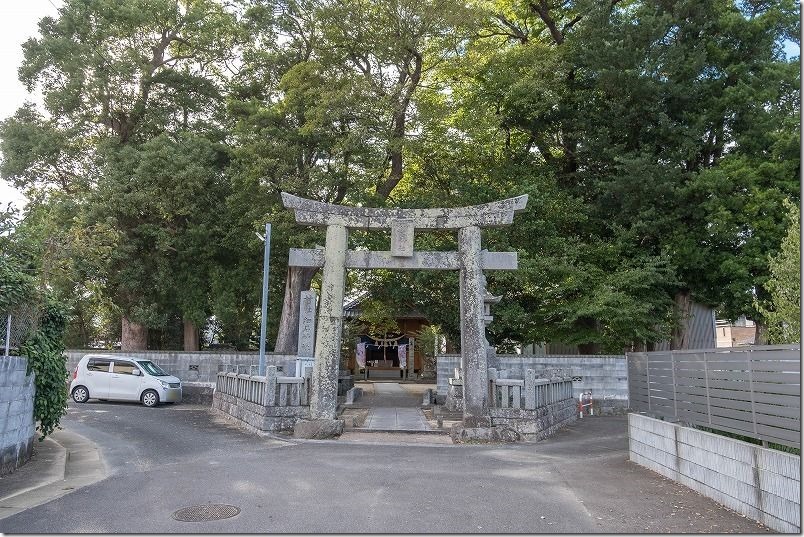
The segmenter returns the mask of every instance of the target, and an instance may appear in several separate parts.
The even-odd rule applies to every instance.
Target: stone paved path
[[[414,408],[386,407],[372,408],[363,428],[374,430],[391,430],[422,431],[431,430],[420,409]]]
[[[429,431],[430,427],[418,405],[420,401],[408,391],[397,383],[389,382],[373,383],[373,394],[366,398],[367,406],[371,407],[370,412],[363,426],[364,429],[379,430]]]

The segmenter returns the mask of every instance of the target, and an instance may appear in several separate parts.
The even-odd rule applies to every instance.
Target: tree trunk
[[[677,292],[674,299],[674,306],[676,322],[671,335],[671,350],[685,349],[689,348],[689,327],[691,312],[691,294],[689,290],[685,289]]]
[[[600,353],[600,343],[581,343],[583,344],[578,344],[578,348],[579,354],[584,355],[592,355]]]
[[[312,280],[318,269],[305,267],[288,267],[282,311],[274,351],[278,353],[291,354],[296,354],[298,350],[298,335],[300,304],[300,293],[309,289]]]
[[[600,322],[596,319],[586,317],[576,320],[576,325],[580,330],[589,331],[600,332]],[[598,354],[602,348],[598,342],[587,342],[578,344],[578,353],[584,355],[589,355]]]
[[[121,346],[121,350],[127,351],[136,350],[147,350],[148,346],[148,328],[143,324],[131,321],[125,316],[122,317]]]
[[[195,323],[188,319],[184,319],[183,324],[184,342],[183,347],[184,351],[199,351],[199,328]]]
[[[391,167],[388,177],[377,186],[376,193],[382,200],[386,200],[390,194],[403,177],[403,145],[405,133],[406,117],[406,110],[398,114],[395,114],[393,121],[393,136],[389,143],[389,149],[388,154]]]
[[[408,50],[414,65],[412,72],[404,71],[400,73],[399,84],[401,94],[392,119],[392,135],[389,141],[388,152],[391,168],[388,177],[377,185],[376,192],[380,199],[386,200],[403,177],[403,150],[405,142],[407,112],[409,108],[412,96],[418,86],[421,77],[423,61],[422,55],[414,50]]]
[[[754,322],[756,325],[755,330],[755,334],[754,345],[768,345],[768,326],[763,322],[758,320]]]

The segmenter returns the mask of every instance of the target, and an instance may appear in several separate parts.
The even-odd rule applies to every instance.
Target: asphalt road
[[[585,418],[547,441],[530,444],[482,446],[423,443],[428,437],[399,434],[361,435],[359,440],[288,442],[249,434],[200,406],[174,405],[150,409],[134,404],[93,402],[71,406],[62,423],[67,428],[99,444],[110,476],[98,483],[0,521],[0,531],[7,533],[229,533],[392,533],[401,532],[432,533],[644,533],[762,533],[766,528],[627,460],[626,418]],[[229,504],[241,509],[236,517],[210,522],[179,522],[170,516],[180,508],[205,504]]]

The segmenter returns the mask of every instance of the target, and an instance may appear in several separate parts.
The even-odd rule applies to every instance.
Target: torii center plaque
[[[324,203],[302,198],[282,192],[284,207],[294,210],[297,223],[327,227],[325,249],[290,249],[289,266],[323,267],[310,402],[311,419],[336,419],[338,373],[341,342],[344,290],[346,269],[389,269],[460,270],[460,290],[461,362],[464,379],[464,427],[483,427],[489,425],[484,301],[485,289],[483,270],[515,270],[517,266],[517,252],[490,252],[481,249],[481,228],[505,226],[512,223],[514,214],[527,206],[527,195],[470,207],[429,209],[408,209],[351,207]],[[414,251],[415,230],[457,229],[459,249],[455,252]],[[362,251],[348,250],[348,228],[363,229],[391,229],[390,251]]]

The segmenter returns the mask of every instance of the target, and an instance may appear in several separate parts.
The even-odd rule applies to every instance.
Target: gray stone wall
[[[505,408],[490,408],[491,423],[496,426],[508,426],[516,430],[526,440],[542,440],[552,435],[560,429],[569,425],[577,420],[576,403],[573,399],[566,399],[532,410]]]
[[[779,532],[801,533],[801,483],[800,456],[769,449],[730,438],[632,413],[629,416],[629,442],[630,460],[694,490],[745,516],[749,517]]]
[[[232,366],[239,365],[245,367],[253,365],[253,373],[256,374],[259,361],[259,353],[254,351],[241,352],[235,351],[198,351],[194,352],[184,351],[113,351],[88,349],[76,350],[71,349],[66,351],[68,369],[71,373],[80,359],[87,354],[104,354],[132,356],[138,358],[151,360],[168,373],[177,377],[185,383],[193,383],[199,385],[214,385],[218,372],[223,370],[225,366]],[[291,375],[295,374],[295,355],[291,355],[272,353],[266,353],[266,365],[276,365],[282,374]],[[246,369],[241,369],[241,373],[248,373]]]
[[[35,430],[33,407],[35,391],[34,374],[26,375],[27,361],[26,357],[0,357],[0,476],[8,474],[29,460],[32,453]]]
[[[581,377],[573,382],[573,395],[576,401],[581,393],[592,390],[595,414],[622,413],[628,409],[628,373],[626,357],[622,355],[572,355],[550,356],[497,355],[489,359],[488,366],[507,371],[507,378],[524,378],[525,370],[534,369],[538,377],[540,371],[551,369],[564,369],[570,377]],[[445,398],[448,390],[448,378],[453,375],[454,368],[459,367],[460,355],[442,355],[437,357],[437,393],[440,398]]]
[[[290,431],[298,421],[310,418],[309,406],[268,407],[247,401],[243,399],[216,391],[212,400],[212,406],[213,410],[228,418],[234,419],[247,429],[256,432],[269,432]]]

